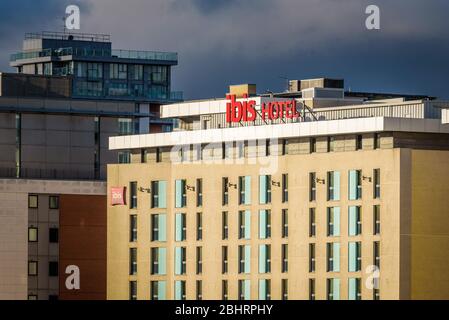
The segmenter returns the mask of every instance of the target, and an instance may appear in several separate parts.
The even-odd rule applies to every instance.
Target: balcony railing
[[[108,50],[98,49],[76,48],[68,47],[70,48],[49,49],[45,49],[37,51],[22,52],[16,53],[11,55],[10,60],[12,62],[19,60],[46,57],[60,57],[64,56],[87,57],[103,57],[127,59],[153,60],[158,61],[178,61],[178,54],[173,52],[140,51],[130,50]]]

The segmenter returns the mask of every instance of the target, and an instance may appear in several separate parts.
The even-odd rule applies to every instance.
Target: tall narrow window
[[[227,240],[228,238],[228,213],[229,212],[226,211],[222,212],[222,238],[223,240]]]
[[[259,238],[262,239],[266,239],[271,237],[271,210],[259,210]]]
[[[174,292],[175,300],[186,300],[186,281],[184,280],[179,280],[175,281],[175,288]]]
[[[250,280],[238,280],[238,294],[239,300],[250,300],[251,298],[250,292],[251,292],[250,284]]]
[[[328,183],[327,187],[328,191],[327,197],[328,201],[336,201],[340,200],[340,172],[336,171],[331,171],[333,172],[328,172],[327,177],[327,183]]]
[[[327,243],[327,272],[339,272],[340,270],[340,243],[333,242],[335,243]]]
[[[327,210],[327,235],[330,236],[339,236],[340,234],[340,208],[338,207],[328,207]]]
[[[137,248],[130,248],[130,254],[129,252],[130,262],[130,275],[136,275],[137,273]]]
[[[362,260],[361,251],[361,242],[349,242],[348,245],[348,271],[350,272],[354,272],[361,271],[361,264]]]
[[[164,214],[155,214],[151,215],[151,241],[156,241],[165,242],[166,240],[166,215]]]
[[[28,241],[31,242],[37,242],[38,240],[38,228],[36,227],[29,227],[28,230]]]
[[[28,261],[28,275],[31,276],[37,276],[38,274],[38,262],[36,261]]]
[[[282,142],[282,155],[287,155],[288,153],[288,141],[287,139],[283,139]]]
[[[284,203],[288,202],[288,174],[283,174],[282,177],[282,202]]]
[[[315,279],[311,278],[310,280],[309,278],[309,300],[315,300]]]
[[[348,300],[361,300],[361,279],[359,278],[349,278],[348,281]]]
[[[361,206],[349,206],[348,209],[348,232],[349,236],[354,236],[361,235],[362,231]]]
[[[162,153],[161,148],[157,147],[159,148],[156,148],[156,163],[158,163],[162,162]]]
[[[271,152],[270,141],[269,139],[266,139],[265,144],[265,156],[270,156]]]
[[[251,235],[251,213],[248,209],[244,211],[239,211],[239,239],[244,239],[249,240]]]
[[[197,207],[201,207],[203,202],[203,191],[202,184],[203,186],[202,179],[197,179],[196,182],[196,201]]]
[[[334,152],[335,150],[335,137],[331,136],[327,138],[327,148],[328,152]]]
[[[166,208],[166,202],[167,182],[165,181],[152,181],[151,184],[151,208]]]
[[[381,228],[380,207],[379,205],[374,205],[373,208],[373,234],[375,235],[379,235],[380,233]]]
[[[57,196],[49,196],[49,209],[59,209],[59,197]]]
[[[166,298],[166,281],[151,281],[151,285],[150,283],[151,289],[151,300],[165,300]]]
[[[381,145],[381,142],[379,133],[375,133],[374,136],[374,149],[380,149]]]
[[[360,170],[350,170],[349,172],[348,179],[349,193],[349,200],[357,200],[362,198],[362,171]]]
[[[340,298],[340,279],[339,279],[333,278],[335,279],[327,279],[327,299],[330,300],[339,300]]]
[[[380,269],[380,243],[379,241],[375,241],[374,243],[373,241],[373,263],[376,267]]]
[[[228,280],[222,280],[222,300],[228,300]]]
[[[166,273],[166,248],[151,248],[151,274],[154,275],[165,275]]]
[[[315,213],[316,209],[314,208],[309,208],[309,237],[315,237],[316,235],[316,215]]]
[[[315,272],[316,268],[315,247],[315,243],[310,243],[309,246],[309,272],[311,273]]]
[[[222,274],[227,274],[228,272],[228,247],[226,246],[222,246]]]
[[[309,201],[311,202],[316,200],[316,174],[315,172],[311,172],[310,174],[309,172]]]
[[[271,176],[269,175],[263,175],[259,176],[259,203],[262,204],[266,204],[271,203]]]
[[[239,267],[238,269],[239,273],[243,273],[247,274],[250,273],[250,267],[251,249],[250,245],[239,245],[238,250]]]
[[[202,282],[201,280],[197,280],[196,283],[196,300],[202,300]]]
[[[28,197],[28,208],[37,209],[38,207],[38,195],[31,195],[31,193]]]
[[[198,241],[202,240],[203,236],[203,217],[202,213],[197,213],[196,218],[196,222],[197,226],[196,231],[196,237],[197,241]]]
[[[271,300],[271,281],[268,279],[259,279],[259,300]]]
[[[129,300],[137,300],[137,281],[130,281],[129,290]]]
[[[137,215],[130,215],[130,242],[136,242],[137,240]]]
[[[380,169],[374,169],[373,172],[374,179],[373,188],[374,188],[373,193],[373,198],[377,199],[380,198],[381,194],[380,177]]]
[[[186,274],[186,247],[175,247],[175,275],[181,275]]]
[[[288,271],[288,244],[282,244],[281,251],[281,272],[283,273],[287,273]]]
[[[316,138],[310,138],[310,153],[315,153],[316,151]]]
[[[229,180],[227,177],[223,177],[222,180],[222,205],[224,206],[228,205],[229,199]]]
[[[288,300],[288,279],[282,279],[281,282],[281,299],[284,300]]]
[[[137,207],[137,182],[130,182],[130,208],[132,209],[136,209]]]
[[[197,247],[196,250],[196,274],[198,275],[202,273],[202,247]]]
[[[271,271],[271,245],[261,244],[263,245],[259,245],[259,273],[263,274],[264,273],[270,273]]]
[[[186,214],[184,213],[177,213],[175,216],[175,241],[185,241],[186,239]]]
[[[362,150],[363,146],[363,136],[361,135],[357,135],[356,138],[356,150]]]
[[[251,203],[251,177],[249,176],[243,176],[239,177],[239,204],[242,205],[250,205]]]
[[[282,229],[281,235],[282,233],[282,238],[288,238],[288,209],[282,209]]]
[[[185,179],[175,180],[175,207],[178,208],[186,207],[187,203],[186,186],[186,181]]]

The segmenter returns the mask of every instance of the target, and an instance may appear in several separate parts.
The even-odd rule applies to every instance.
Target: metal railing
[[[10,61],[13,62],[18,60],[39,58],[44,57],[60,57],[65,56],[88,57],[105,57],[110,58],[133,59],[147,60],[164,61],[178,61],[178,54],[173,52],[142,51],[128,50],[107,50],[99,49],[77,48],[68,47],[68,48],[49,49],[45,49],[37,51],[18,52],[10,56]]]
[[[104,42],[110,42],[110,35],[104,34],[95,34],[83,33],[61,32],[48,31],[44,31],[39,33],[25,33],[25,40],[34,39],[42,39],[65,40],[74,40],[83,41]]]

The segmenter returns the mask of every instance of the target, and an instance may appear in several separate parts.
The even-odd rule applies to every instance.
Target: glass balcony
[[[54,56],[52,57],[70,56],[70,55],[78,57],[111,57],[125,59],[156,60],[154,61],[178,61],[178,54],[173,52],[140,51],[130,50],[106,50],[98,49],[76,48],[69,47],[69,48],[50,49],[46,49],[38,51],[21,52],[10,55],[10,61],[13,62],[19,60]]]

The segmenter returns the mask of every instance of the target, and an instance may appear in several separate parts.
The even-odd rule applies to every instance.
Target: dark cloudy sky
[[[0,70],[8,71],[8,55],[20,48],[24,32],[48,30],[62,30],[65,7],[69,4],[78,4],[81,8],[81,31],[88,33],[111,33],[114,48],[127,49],[174,51],[179,52],[179,65],[173,69],[173,89],[185,91],[185,98],[203,98],[224,95],[229,84],[242,83],[257,83],[259,93],[267,90],[280,91],[285,89],[285,77],[291,79],[310,78],[324,76],[345,78],[347,89],[422,94],[449,98],[449,0],[216,0],[0,0]],[[381,10],[381,30],[371,32],[365,28],[365,8],[370,4],[377,4]]]

